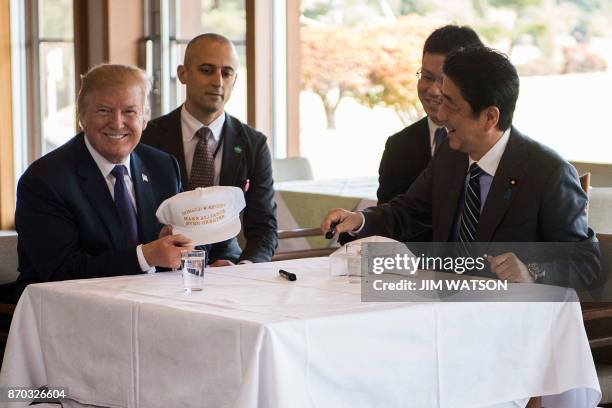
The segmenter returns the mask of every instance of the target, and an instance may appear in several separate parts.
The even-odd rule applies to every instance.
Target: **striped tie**
[[[460,220],[459,234],[458,239],[460,248],[464,255],[470,255],[471,242],[475,241],[476,233],[478,226],[481,205],[480,194],[480,189],[479,178],[483,171],[476,162],[469,167],[469,179],[465,195],[463,209]]]
[[[200,187],[209,187],[214,185],[214,158],[209,146],[209,141],[211,134],[209,127],[203,127],[196,132],[196,135],[199,139],[194,153],[189,183],[191,190]]]

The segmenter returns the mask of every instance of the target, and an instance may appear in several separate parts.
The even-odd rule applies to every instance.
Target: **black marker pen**
[[[297,278],[295,274],[284,270],[282,269],[279,270],[279,275],[288,280],[289,281],[295,281]]]
[[[335,233],[335,229],[338,224],[338,222],[332,222],[328,231],[326,232],[325,237],[327,239],[331,239],[334,237]]]

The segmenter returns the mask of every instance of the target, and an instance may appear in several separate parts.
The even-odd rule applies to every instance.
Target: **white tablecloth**
[[[207,270],[204,292],[184,294],[179,272],[30,285],[25,291],[15,313],[0,376],[0,386],[39,386],[68,387],[71,397],[83,403],[115,407],[263,407],[268,408],[335,407],[486,407],[539,395],[555,395],[545,401],[547,407],[595,407],[601,395],[578,303],[360,303],[360,285],[348,283],[346,277],[329,277],[326,257],[277,263],[245,265]],[[298,281],[289,282],[277,276],[280,266],[298,274]]]

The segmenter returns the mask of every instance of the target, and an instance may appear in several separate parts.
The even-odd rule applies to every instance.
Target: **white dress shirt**
[[[481,207],[481,212],[484,206],[494,177],[499,164],[508,142],[511,129],[509,127],[502,135],[495,145],[488,150],[477,162],[479,167],[484,171],[479,178]],[[464,192],[469,180],[469,173],[467,173],[464,182]],[[469,157],[468,168],[476,161]]]
[[[116,164],[112,163],[97,152],[89,142],[86,136],[84,138],[86,146],[88,150],[102,174],[110,191],[111,196],[114,201],[114,192],[115,178],[111,173]],[[131,155],[129,155],[123,162],[118,164],[122,164],[127,168],[127,173],[124,177],[126,187],[135,210],[137,211],[134,188],[132,181],[130,164],[131,160]],[[142,244],[139,244],[136,249],[139,265],[142,271],[152,273],[156,269],[148,264],[142,252]]]
[[[209,125],[205,125],[192,115],[183,104],[181,111],[181,126],[186,169],[190,179],[193,158],[197,144],[199,140],[195,133],[201,128],[205,126],[211,130],[212,134],[212,140],[209,140],[209,147],[212,152],[218,152],[214,157],[214,174],[213,185],[220,185],[220,176],[223,152],[223,140],[220,141],[222,132],[226,117],[224,113],[214,120]],[[248,260],[241,260],[239,264],[249,263],[253,263]]]
[[[484,172],[479,178],[481,205],[481,212],[486,201],[492,182],[500,161],[508,142],[511,128],[508,128],[502,135],[500,139],[485,153],[477,163]],[[365,224],[365,217],[362,211],[358,211],[362,219],[361,225],[356,230],[349,232],[349,235],[357,235],[363,228]],[[469,179],[469,173],[467,173],[464,182],[464,191]],[[469,158],[468,168],[476,161],[469,157]],[[456,232],[457,228],[457,222],[455,221],[454,231]],[[462,208],[459,208],[458,213],[461,213]],[[463,200],[460,200],[461,204],[459,205],[462,207]],[[432,128],[430,124],[430,133]]]

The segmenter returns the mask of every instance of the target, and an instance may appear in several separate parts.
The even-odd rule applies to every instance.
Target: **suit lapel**
[[[520,188],[526,177],[525,168],[523,164],[528,158],[528,151],[524,150],[522,136],[513,127],[506,148],[502,156],[485,203],[480,219],[478,230],[476,236],[476,240],[481,241],[491,241],[496,230]]]
[[[467,155],[457,152],[451,152],[450,148],[446,147],[447,153],[453,156],[441,159],[448,162],[448,166],[444,165],[437,171],[443,170],[440,176],[441,182],[434,186],[434,195],[440,199],[433,201],[439,203],[439,211],[434,210],[434,216],[436,216],[436,212],[439,214],[439,226],[434,233],[434,240],[446,242],[454,238],[451,236],[454,224],[456,212],[459,200],[462,196],[464,179],[467,170],[468,160]],[[439,238],[436,233],[440,234]]]
[[[91,206],[101,219],[103,225],[107,230],[113,244],[116,248],[125,248],[127,245],[126,238],[117,213],[114,202],[110,193],[106,182],[98,167],[86,147],[83,134],[81,132],[76,159],[77,165],[77,174],[80,178],[80,185]]]
[[[160,123],[161,133],[159,144],[160,149],[174,156],[178,161],[181,174],[181,178],[183,189],[188,188],[188,176],[184,154],[184,150],[182,130],[181,119],[181,106],[168,114],[167,119],[162,123]]]
[[[247,153],[242,133],[243,131],[241,126],[237,120],[226,114],[226,119],[223,130],[223,154],[219,184],[226,186],[234,186],[236,182],[237,176],[240,166],[242,156]]]
[[[156,239],[158,232],[158,222],[150,222],[156,219],[155,198],[152,185],[155,181],[149,179],[150,176],[145,165],[136,152],[135,150],[131,156],[131,174],[134,187],[140,238],[140,242],[146,243]]]

